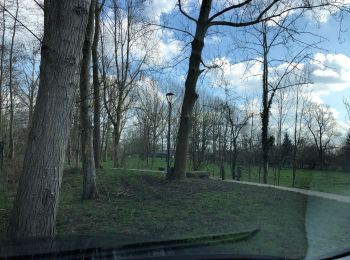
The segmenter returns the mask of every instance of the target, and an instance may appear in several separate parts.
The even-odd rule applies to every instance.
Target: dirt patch
[[[143,174],[144,175],[133,176],[138,180],[132,179],[129,177],[120,177],[119,182],[118,189],[125,190],[129,191],[132,195],[140,200],[168,200],[175,197],[187,197],[196,194],[206,192],[230,192],[235,190],[237,184],[223,182],[218,180],[204,179],[189,179],[174,181],[169,181],[164,178],[164,176],[158,176]],[[247,187],[248,191],[251,187]]]

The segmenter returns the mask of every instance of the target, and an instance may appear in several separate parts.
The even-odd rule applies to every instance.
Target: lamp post
[[[166,94],[166,98],[168,102],[169,107],[168,118],[168,128],[167,145],[167,174],[169,177],[170,171],[170,129],[171,116],[172,108],[172,103],[174,95],[174,94],[170,92]]]

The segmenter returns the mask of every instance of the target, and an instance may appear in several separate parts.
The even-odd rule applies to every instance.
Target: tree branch
[[[197,20],[192,17],[185,12],[182,8],[181,4],[181,0],[178,0],[178,4],[180,12],[186,17],[190,20],[191,20],[196,23],[197,23]]]
[[[223,14],[229,11],[234,9],[239,8],[251,2],[253,0],[247,0],[243,1],[244,2],[238,4],[232,5],[218,12],[209,18],[208,21],[209,22],[213,21],[214,19]]]
[[[4,11],[5,11],[14,19],[29,32],[41,43],[42,43],[42,40],[31,30],[25,25],[17,18],[4,6],[1,4],[0,3],[0,7],[4,9]]]
[[[273,0],[259,15],[256,19],[248,22],[236,22],[218,21],[211,21],[208,26],[219,25],[229,26],[236,27],[243,27],[256,24],[264,20],[268,20],[266,19],[262,19],[262,18],[274,5],[274,4],[278,2],[280,0]],[[270,16],[269,18],[271,18]]]

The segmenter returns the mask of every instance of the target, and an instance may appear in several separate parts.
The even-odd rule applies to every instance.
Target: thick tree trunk
[[[181,179],[185,177],[187,153],[188,151],[188,141],[191,129],[191,116],[194,105],[198,97],[196,90],[196,85],[198,78],[201,73],[200,67],[202,51],[204,47],[204,38],[208,28],[208,24],[207,23],[212,4],[212,0],[203,0],[202,2],[199,16],[194,40],[192,42],[192,48],[190,57],[187,77],[185,83],[185,93],[181,111],[180,124],[177,138],[177,142],[175,156],[174,170],[168,176],[169,179]]]
[[[29,137],[22,171],[8,231],[8,238],[43,237],[55,235],[55,224],[64,164],[64,157],[71,125],[71,118],[73,110],[76,92],[79,82],[80,65],[85,32],[87,23],[90,0],[46,0],[44,7],[44,35],[41,53],[40,80],[38,96]]]
[[[93,141],[94,153],[95,167],[100,169],[100,146],[101,142],[100,133],[100,112],[101,108],[100,99],[100,87],[98,73],[98,46],[100,30],[100,12],[101,8],[98,4],[96,1],[95,8],[95,30],[92,47],[92,53],[93,75],[94,97],[94,118]]]
[[[9,128],[9,138],[8,142],[9,142],[8,152],[8,156],[6,156],[10,159],[14,159],[14,141],[13,132],[14,116],[14,112],[13,83],[13,52],[15,39],[17,23],[18,10],[19,8],[18,0],[16,2],[16,10],[14,19],[13,30],[12,34],[10,51],[9,58],[10,65],[9,72],[9,92],[10,104],[10,108],[9,115],[10,113]]]
[[[80,113],[81,131],[82,167],[83,175],[83,190],[82,199],[92,199],[97,197],[96,178],[93,143],[93,134],[92,117],[90,91],[91,93],[90,76],[91,52],[91,45],[94,27],[95,0],[92,0],[90,9],[83,50],[83,57],[81,69],[80,82],[80,107],[81,115]]]

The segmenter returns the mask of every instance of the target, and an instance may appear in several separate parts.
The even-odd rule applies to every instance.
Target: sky
[[[343,102],[344,97],[350,97],[350,15],[345,15],[341,21],[338,16],[332,16],[327,12],[320,12],[316,15],[321,18],[316,22],[315,16],[308,14],[301,18],[299,25],[301,27],[307,24],[306,31],[310,33],[301,35],[302,40],[306,42],[317,41],[322,37],[322,42],[309,51],[310,59],[302,62],[304,66],[311,68],[310,80],[313,84],[309,84],[308,89],[312,91],[311,98],[314,102],[329,105],[343,132],[349,128],[349,122]],[[206,46],[204,50],[205,61],[209,63],[215,62],[221,65],[222,70],[210,72],[205,75],[206,79],[200,81],[206,88],[219,87],[211,93],[220,95],[219,85],[223,85],[218,78],[222,79],[223,75],[225,80],[225,86],[239,95],[258,95],[261,88],[261,80],[262,66],[256,63],[251,65],[247,71],[247,62],[241,62],[248,57],[240,53],[240,51],[234,48],[237,42],[242,35],[241,29],[232,28],[221,30],[221,28],[215,28],[214,33],[206,37]],[[168,22],[170,17],[177,17],[172,24],[174,26],[183,27],[183,24],[188,24],[191,22],[178,22],[187,20],[183,16],[179,17],[174,1],[154,1],[151,9],[153,13],[158,15],[160,22],[164,21]],[[195,17],[197,13],[190,8],[198,5],[198,0],[188,0],[184,2],[187,12]],[[284,55],[284,51],[277,48],[271,56],[276,57]],[[259,59],[259,57],[250,55],[251,58]],[[181,70],[186,71],[186,63]],[[169,40],[169,36],[164,39]]]
[[[302,62],[304,67],[308,67],[312,70],[310,78],[312,82],[308,87],[312,93],[311,97],[314,102],[330,105],[335,117],[343,129],[349,128],[349,121],[342,101],[344,97],[350,97],[350,15],[345,15],[341,23],[328,13],[320,12],[320,19],[317,23],[312,15],[304,15],[296,26],[301,28],[307,24],[306,30],[310,33],[298,36],[305,42],[319,40],[322,35],[322,41],[317,48],[310,50],[309,59]],[[241,51],[241,46],[246,46],[243,40],[253,40],[250,36],[246,37],[243,29],[216,27],[209,31],[205,41],[205,48],[203,54],[203,61],[208,64],[220,64],[221,70],[206,71],[199,81],[197,88],[202,89],[213,95],[223,95],[223,85],[228,89],[241,96],[248,96],[258,99],[261,87],[261,76],[262,68],[260,63],[246,63],[245,59],[262,59],[256,53]],[[157,59],[165,64],[176,65],[156,75],[167,82],[172,81],[183,86],[186,75],[190,45],[191,37],[175,30],[165,29],[156,31],[153,37],[158,41],[157,50]],[[194,24],[186,18],[180,14],[175,0],[149,0],[144,14],[157,23],[194,32]],[[31,31],[38,35],[42,34],[43,22],[43,12],[33,0],[19,0],[20,5],[19,18]],[[21,29],[17,36],[17,44],[31,46],[31,42],[35,42],[34,37],[26,29]],[[199,0],[183,0],[183,8],[195,18],[198,14]],[[271,52],[271,57],[279,57],[288,55],[288,49],[277,48]],[[171,91],[171,85],[165,87],[166,91]],[[14,9],[9,5],[9,11]],[[214,5],[214,9],[221,9]],[[271,64],[271,71],[275,66]]]

